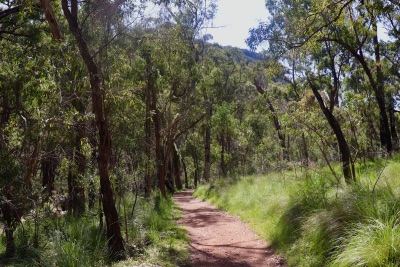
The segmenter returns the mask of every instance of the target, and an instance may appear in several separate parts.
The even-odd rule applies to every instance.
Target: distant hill
[[[257,61],[261,61],[265,59],[263,55],[260,53],[254,52],[247,49],[230,46],[223,46],[217,43],[206,43],[206,46],[211,47],[218,49],[220,49],[225,52],[230,53],[233,51],[237,51],[235,53],[237,57],[236,60],[241,61],[245,61],[248,63],[253,63]]]
[[[247,49],[240,49],[246,57],[252,59],[256,61],[261,60],[263,60],[264,59],[262,55],[259,53],[254,52]]]

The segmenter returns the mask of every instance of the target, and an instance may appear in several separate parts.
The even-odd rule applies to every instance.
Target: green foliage
[[[11,151],[7,151],[6,149],[2,148],[0,148],[0,159],[1,157],[0,166],[0,191],[5,192],[3,191],[6,187],[13,186],[17,186],[18,189],[18,185],[23,182],[22,181],[21,172],[22,174],[21,166],[19,162],[14,158],[14,156]],[[0,199],[1,202],[3,200],[1,199]]]
[[[138,208],[134,211],[130,226],[128,230],[130,238],[127,245],[132,257],[130,259],[114,264],[113,267],[122,267],[140,264],[152,264],[164,266],[179,266],[188,264],[189,247],[188,246],[189,239],[185,230],[178,226],[176,221],[180,216],[180,212],[171,198],[165,199],[157,192],[149,199],[140,199],[138,203]]]
[[[72,267],[116,266],[120,267],[131,266],[135,264],[156,264],[164,266],[176,266],[188,263],[189,241],[186,231],[177,225],[176,221],[179,217],[180,213],[171,198],[165,199],[158,194],[148,199],[139,199],[133,213],[131,213],[134,197],[128,193],[126,197],[127,214],[121,213],[122,221],[127,215],[128,227],[126,232],[124,228],[122,233],[129,233],[125,240],[128,253],[128,259],[114,264],[108,260],[107,242],[104,231],[99,227],[98,216],[89,212],[80,218],[67,215],[62,217],[49,216],[44,213],[40,215],[40,221],[35,222],[29,216],[15,232],[16,254],[13,259],[2,262],[0,256],[0,265],[11,266],[36,266],[45,267],[49,266]],[[39,230],[39,244],[35,246],[35,229]],[[4,253],[4,241],[0,246],[0,253]],[[4,239],[3,233],[0,239]]]

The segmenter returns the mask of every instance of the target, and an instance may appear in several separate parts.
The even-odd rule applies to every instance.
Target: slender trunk
[[[150,197],[151,192],[152,188],[151,171],[150,167],[151,157],[151,148],[150,150],[151,142],[151,116],[150,114],[151,94],[149,86],[146,86],[146,91],[145,98],[146,108],[145,129],[145,153],[146,157],[145,162],[145,172],[144,181],[145,187],[144,189],[145,193],[145,197]]]
[[[84,182],[83,180],[86,169],[86,161],[85,157],[82,152],[82,149],[80,143],[80,137],[76,140],[79,141],[79,147],[77,144],[77,148],[75,152],[75,160],[78,168],[78,172],[76,178],[74,182],[74,197],[75,195],[74,204],[74,211],[75,215],[80,215],[84,213],[85,211],[85,199]]]
[[[255,79],[254,79],[253,83],[255,86],[257,90],[266,100],[268,108],[270,111],[272,115],[273,124],[278,136],[279,142],[283,152],[283,159],[285,160],[289,160],[289,156],[286,145],[285,140],[285,136],[282,132],[281,124],[280,124],[279,120],[278,115],[270,100],[267,96],[266,92],[262,87],[260,83]]]
[[[196,156],[193,158],[194,162],[194,169],[195,167],[194,174],[194,187],[197,188],[198,182],[198,172],[199,166],[197,156]]]
[[[172,139],[171,133],[170,132],[167,136],[166,141],[166,153],[167,157],[165,159],[165,166],[167,166],[166,171],[166,186],[169,192],[172,194],[175,192],[174,170],[173,161],[173,147],[174,145]]]
[[[393,104],[390,104],[389,107],[389,119],[390,123],[391,135],[393,143],[394,149],[398,149],[398,137],[396,128],[395,113],[395,112]]]
[[[173,146],[173,155],[172,159],[173,163],[173,173],[176,187],[178,190],[182,190],[183,187],[181,179],[180,168],[180,159],[177,148],[174,144]]]
[[[35,143],[35,145],[32,153],[31,154],[27,153],[26,163],[26,170],[24,178],[24,183],[27,190],[30,190],[32,186],[32,177],[36,174],[39,162],[40,141],[40,138],[38,138]]]
[[[97,147],[98,147],[95,134],[92,133],[94,133],[96,128],[94,119],[92,122],[90,126],[91,128],[89,136],[89,142],[92,150],[91,157],[90,159],[91,163],[90,165],[94,166],[96,161],[97,155]],[[88,194],[88,206],[89,210],[93,210],[95,206],[97,193],[96,192],[95,183],[92,177],[89,181]]]
[[[372,24],[375,35],[373,38],[375,60],[374,64],[376,68],[376,80],[373,73],[366,58],[364,57],[362,47],[354,48],[343,40],[335,38],[328,38],[324,40],[329,41],[333,41],[341,45],[348,51],[358,60],[367,76],[375,95],[375,98],[379,108],[380,122],[380,141],[382,146],[385,147],[388,154],[392,153],[392,143],[389,124],[388,117],[386,109],[384,87],[384,78],[382,70],[382,64],[380,58],[380,49],[378,37],[377,32],[377,24],[376,19],[373,15],[372,20]]]
[[[304,132],[303,134],[302,132],[302,138],[303,154],[303,163],[304,167],[308,167],[309,165],[309,157],[307,143],[305,136]]]
[[[54,150],[47,153],[42,157],[41,162],[42,183],[42,187],[46,189],[48,197],[52,196],[54,189],[54,184],[56,173],[56,169],[58,165],[59,161],[58,159],[58,155]]]
[[[326,107],[322,98],[318,90],[311,80],[309,79],[309,83],[316,98],[321,108],[337,139],[341,156],[341,160],[342,164],[343,172],[346,183],[350,183],[355,181],[355,177],[352,175],[351,166],[352,165],[351,158],[350,150],[340,125],[330,110]]]
[[[82,153],[81,140],[84,136],[84,124],[76,120],[75,124],[77,129],[77,134],[75,138],[73,146],[75,150],[72,157],[74,162],[73,167],[78,168],[75,170],[70,170],[68,182],[69,186],[69,203],[70,205],[69,210],[71,210],[74,215],[79,216],[83,214],[85,210],[85,198],[83,182],[83,178],[85,173],[86,167],[86,160],[84,154]]]
[[[7,93],[6,94],[0,95],[0,96],[2,99],[1,104],[2,102],[2,111],[0,114],[0,129],[2,132],[4,125],[5,127],[8,123],[11,115],[11,110],[9,102],[9,97]],[[0,134],[0,148],[3,148],[8,141],[8,136],[5,134]]]
[[[185,188],[187,189],[189,188],[188,179],[187,169],[186,164],[183,158],[181,159],[182,163],[185,179]]]
[[[15,246],[14,233],[14,229],[10,227],[6,226],[4,226],[4,230],[6,238],[6,245],[5,258],[11,258],[14,256],[15,252]]]
[[[13,235],[17,225],[20,223],[20,214],[19,214],[15,203],[15,199],[13,197],[15,193],[12,186],[7,186],[3,190],[4,195],[3,196],[4,199],[1,204],[0,207],[3,215],[4,229],[6,236],[6,246],[5,257],[10,258],[14,256],[15,250],[15,244]]]
[[[208,108],[207,115],[205,130],[205,140],[204,155],[205,153],[204,162],[204,169],[203,178],[205,182],[209,182],[210,178],[211,164],[211,130],[210,121],[212,113],[212,107],[210,102],[210,107]]]
[[[115,204],[113,192],[109,175],[108,165],[111,154],[111,138],[107,118],[105,112],[104,95],[101,89],[100,73],[96,64],[83,37],[82,32],[78,24],[77,17],[72,14],[68,6],[68,0],[62,0],[62,8],[65,16],[68,22],[69,28],[74,36],[82,58],[89,72],[89,77],[92,94],[92,105],[99,137],[98,158],[97,157],[100,179],[100,190],[103,209],[106,221],[108,244],[110,251],[113,256],[121,256],[125,249],[120,227],[118,215]]]
[[[221,159],[220,166],[223,178],[227,176],[226,164],[225,159],[225,139],[224,134],[221,134],[220,137],[221,152],[220,155]]]
[[[157,100],[156,83],[155,85],[156,79],[154,72],[153,74],[151,63],[149,58],[146,72],[147,78],[147,85],[151,95],[150,107],[151,111],[153,124],[154,126],[155,144],[156,156],[157,172],[159,188],[162,194],[165,199],[167,197],[166,188],[166,182],[165,180],[166,176],[166,172],[165,159],[162,145],[161,134],[160,116],[160,112],[157,107]]]
[[[381,144],[386,146],[387,153],[391,153],[393,148],[392,145],[392,141],[390,131],[389,122],[386,110],[385,98],[384,87],[384,76],[383,74],[380,56],[380,47],[377,32],[377,24],[376,19],[377,18],[373,17],[373,29],[375,33],[373,40],[374,44],[375,61],[376,71],[376,88],[375,92],[380,112],[380,130]]]

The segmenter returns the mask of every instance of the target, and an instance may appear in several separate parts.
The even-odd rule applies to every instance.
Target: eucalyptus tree
[[[209,36],[203,36],[204,29],[205,29],[209,26],[209,22],[215,17],[217,5],[215,0],[208,1],[200,0],[184,0],[162,1],[158,1],[164,4],[175,23],[177,24],[181,31],[180,38],[188,47],[190,54],[185,55],[191,59],[188,66],[190,78],[191,90],[194,91],[201,81],[201,70],[200,66],[202,66],[206,49],[205,44]],[[210,146],[211,143],[210,122],[212,111],[212,101],[209,95],[207,95],[205,90],[203,90],[203,100],[205,109],[204,150],[204,163],[203,178],[206,182],[210,180],[211,164],[211,160],[210,155],[211,151]]]
[[[109,175],[109,165],[112,152],[111,141],[111,136],[105,101],[105,85],[101,78],[101,61],[96,61],[96,56],[102,54],[112,40],[121,34],[120,22],[124,22],[124,18],[123,14],[125,1],[86,3],[79,3],[76,1],[61,0],[61,4],[64,15],[69,27],[69,30],[74,37],[82,59],[87,69],[91,91],[91,99],[95,121],[99,137],[97,162],[100,176],[100,190],[103,209],[106,220],[108,242],[111,254],[118,255],[124,251],[124,244],[120,228],[117,210],[116,211],[114,196]],[[104,34],[105,38],[101,40],[101,45],[97,44],[93,34],[97,31]]]
[[[204,47],[204,42],[201,37],[201,29],[214,14],[215,5],[203,1],[155,1],[160,7],[158,18],[152,20],[148,25],[143,26],[147,29],[143,39],[141,51],[142,57],[146,62],[145,73],[146,102],[147,118],[151,114],[152,119],[146,119],[146,136],[149,143],[149,125],[151,121],[154,127],[155,152],[159,186],[164,195],[166,193],[164,182],[171,191],[176,184],[177,188],[182,188],[180,177],[180,159],[177,157],[183,135],[205,117],[201,109],[197,87],[201,74],[200,64]]]
[[[334,44],[325,41],[313,54],[313,58],[317,66],[317,70],[315,75],[311,74],[307,74],[307,80],[318,103],[324,115],[336,137],[340,152],[344,178],[348,184],[355,180],[354,161],[352,158],[349,145],[343,132],[340,122],[334,114],[333,112],[335,107],[339,107],[339,99],[345,68],[349,61],[349,55]],[[328,96],[325,102],[319,90],[324,89]]]
[[[382,67],[382,43],[379,39],[378,23],[382,16],[381,2],[376,4],[372,1],[356,1],[352,0],[332,2],[315,0],[313,1],[267,1],[266,5],[271,15],[271,20],[265,23],[261,23],[259,27],[251,30],[248,42],[253,48],[263,42],[268,41],[271,50],[283,54],[287,51],[294,49],[300,49],[310,42],[335,43],[351,54],[352,58],[360,64],[375,95],[375,101],[379,108],[380,136],[381,145],[385,147],[389,154],[392,150],[392,141],[388,119],[384,85],[385,79]]]

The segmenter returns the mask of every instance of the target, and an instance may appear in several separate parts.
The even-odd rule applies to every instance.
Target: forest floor
[[[270,247],[249,229],[244,223],[240,222],[237,218],[226,213],[203,201],[192,196],[193,190],[189,190],[175,194],[174,199],[176,203],[181,209],[183,213],[183,217],[179,220],[179,224],[183,225],[187,230],[190,238],[191,260],[193,267],[279,267],[277,266],[285,267],[284,259],[274,253],[273,249]]]

